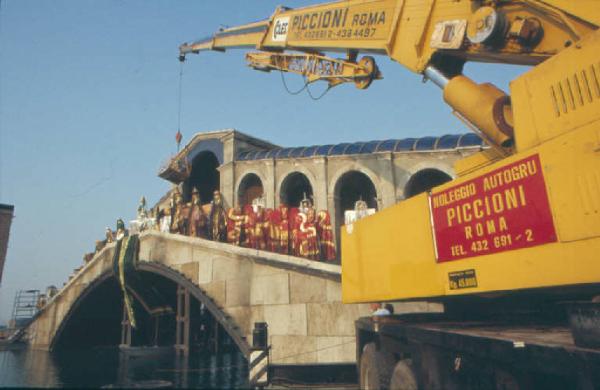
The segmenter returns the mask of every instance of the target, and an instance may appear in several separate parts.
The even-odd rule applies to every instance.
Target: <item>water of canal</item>
[[[161,352],[149,351],[135,355],[125,354],[117,348],[91,348],[83,350],[62,350],[58,352],[37,351],[28,349],[0,350],[0,387],[154,387],[162,385],[179,388],[191,387],[217,389],[226,388],[243,388],[248,386],[247,377],[247,362],[239,352],[229,352],[216,355],[198,353],[191,353],[189,358],[178,357],[170,350]]]

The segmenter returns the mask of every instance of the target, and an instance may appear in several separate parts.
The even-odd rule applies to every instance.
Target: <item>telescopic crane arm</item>
[[[269,19],[236,27],[222,29],[211,37],[180,46],[180,61],[188,54],[208,50],[224,51],[230,48],[252,48],[260,51],[247,54],[246,59],[251,67],[262,71],[278,70],[303,74],[309,82],[325,80],[332,86],[345,82],[353,82],[360,88],[367,88],[373,80],[381,77],[374,60],[369,55],[358,59],[358,53],[386,55],[416,73],[422,74],[444,90],[444,98],[459,117],[481,131],[490,144],[509,151],[514,139],[510,98],[492,84],[477,84],[461,74],[465,61],[535,65],[559,53],[564,49],[577,43],[600,26],[599,0],[531,0],[513,1],[491,0],[485,1],[463,0],[347,0],[295,9],[279,7]],[[324,52],[345,53],[345,59],[336,59],[325,56]]]

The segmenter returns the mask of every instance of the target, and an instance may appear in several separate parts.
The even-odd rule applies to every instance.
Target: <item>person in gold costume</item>
[[[245,241],[245,226],[247,218],[238,203],[234,207],[229,209],[227,215],[228,218],[227,223],[227,242],[236,246],[242,246]]]
[[[212,241],[226,242],[227,230],[227,214],[224,207],[222,197],[220,191],[216,190],[213,193],[213,199],[211,203],[211,208],[210,212],[208,229],[209,237]]]
[[[316,226],[316,217],[314,208],[311,207],[306,209],[306,213],[300,213],[299,215],[302,220],[300,224],[298,235],[299,241],[299,256],[315,260],[320,260],[320,249],[318,243],[318,238]]]
[[[190,237],[197,237],[206,238],[206,233],[207,217],[204,213],[202,208],[200,196],[198,189],[194,187],[192,194],[192,199],[189,205],[188,232]]]
[[[179,189],[176,186],[172,194],[171,203],[171,233],[185,234],[187,229],[186,230],[186,225],[187,219],[185,213],[184,207],[185,205]]]

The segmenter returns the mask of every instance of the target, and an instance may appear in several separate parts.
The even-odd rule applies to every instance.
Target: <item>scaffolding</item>
[[[19,328],[27,324],[37,312],[37,303],[39,298],[40,292],[39,290],[19,290],[16,295],[14,301],[12,319],[11,323],[13,328]]]

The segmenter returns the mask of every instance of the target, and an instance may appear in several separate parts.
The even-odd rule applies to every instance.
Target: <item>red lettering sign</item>
[[[539,157],[536,154],[446,190],[429,195],[438,262],[450,261],[474,256],[494,253],[539,245],[557,241]]]

